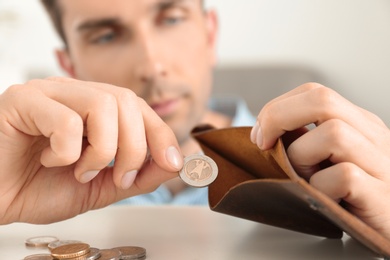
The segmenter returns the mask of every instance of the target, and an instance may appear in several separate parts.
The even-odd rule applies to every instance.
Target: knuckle
[[[27,88],[23,85],[19,84],[14,84],[16,85],[12,85],[5,90],[4,94],[5,94],[12,97],[12,96],[16,96],[14,95],[21,93],[21,91],[23,91]]]
[[[135,93],[130,90],[125,88],[121,88],[118,92],[117,96],[118,100],[120,103],[124,102],[125,104],[129,102],[136,102],[137,95],[136,97]]]
[[[262,126],[267,125],[280,125],[280,120],[281,120],[279,115],[281,115],[280,106],[274,103],[272,103],[265,106],[258,118],[258,120]]]
[[[309,91],[314,90],[320,88],[325,88],[322,84],[315,82],[310,82],[303,84],[298,87],[305,91]]]
[[[106,111],[116,110],[117,106],[117,101],[114,95],[113,94],[97,90],[95,96],[95,102],[93,105],[99,108],[99,110],[108,110]]]
[[[101,102],[104,105],[111,105],[116,103],[116,99],[115,96],[109,93],[105,92],[99,91],[97,96],[100,104]]]
[[[313,107],[317,108],[318,112],[318,123],[322,123],[330,118],[334,118],[339,112],[338,111],[340,105],[340,101],[339,96],[336,92],[329,88],[325,87],[314,88],[310,93],[310,98],[311,102],[313,105]]]
[[[76,135],[81,137],[84,129],[83,121],[81,117],[76,113],[69,113],[63,118],[61,126],[63,130],[64,131],[68,133],[71,132],[75,134]]]
[[[324,124],[326,128],[326,135],[325,137],[327,145],[333,149],[335,153],[333,156],[340,157],[338,156],[346,157],[347,155],[346,151],[350,151],[349,142],[350,137],[351,133],[350,128],[346,123],[339,119],[333,119],[326,121]],[[340,154],[341,152],[342,150],[344,154]],[[336,151],[340,151],[338,152],[336,154]]]
[[[8,104],[11,104],[16,107],[24,106],[27,104],[32,103],[32,101],[31,97],[35,95],[36,94],[34,88],[28,85],[24,84],[14,84],[16,85],[12,85],[6,89],[2,95],[4,101],[7,101]]]
[[[353,186],[353,182],[354,183],[361,178],[361,172],[360,170],[355,164],[348,162],[342,162],[344,163],[339,163],[338,168],[342,177],[341,178],[341,182],[346,186]]]
[[[335,101],[335,92],[329,88],[325,87],[319,87],[311,90],[311,94],[313,99],[314,100],[322,106],[324,106],[327,108],[332,107]]]
[[[349,128],[347,124],[341,120],[339,119],[332,119],[327,121],[323,124],[326,128],[326,132],[327,134],[326,136],[328,140],[327,141],[329,144],[334,145],[339,147],[344,145],[350,134]]]

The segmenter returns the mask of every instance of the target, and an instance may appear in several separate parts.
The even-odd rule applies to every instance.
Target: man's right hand
[[[14,222],[49,223],[73,217],[89,210],[103,207],[127,197],[152,191],[162,183],[176,176],[183,164],[183,158],[179,150],[179,146],[173,132],[154,112],[146,103],[129,90],[106,84],[80,81],[62,78],[52,78],[45,80],[34,80],[22,85],[15,85],[6,90],[0,97],[0,225]],[[114,158],[115,162],[114,167],[106,167]],[[153,160],[146,160],[148,149]]]

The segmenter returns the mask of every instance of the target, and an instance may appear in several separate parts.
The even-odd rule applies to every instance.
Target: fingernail
[[[251,131],[250,138],[252,143],[256,144],[257,134],[260,127],[258,122],[256,122],[256,123],[253,127]]]
[[[183,164],[183,158],[181,154],[179,152],[174,146],[169,146],[166,152],[166,158],[167,160],[170,164],[172,166],[176,169],[179,170],[182,168]]]
[[[263,143],[263,138],[261,126],[259,124],[259,128],[257,133],[256,140],[257,145],[261,150]]]
[[[136,177],[138,173],[138,170],[132,170],[134,171],[127,172],[122,178],[122,179],[121,183],[122,189],[129,189],[132,185],[133,184]]]
[[[81,183],[86,183],[90,181],[94,178],[96,177],[99,172],[99,170],[93,170],[95,171],[91,171],[85,172],[85,173],[81,175],[80,180]]]

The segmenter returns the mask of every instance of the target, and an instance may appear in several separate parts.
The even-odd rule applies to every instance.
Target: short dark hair
[[[53,23],[55,29],[65,44],[67,43],[66,38],[63,27],[62,21],[62,17],[63,13],[59,3],[57,0],[41,0],[41,2],[45,8],[49,15],[49,16]]]

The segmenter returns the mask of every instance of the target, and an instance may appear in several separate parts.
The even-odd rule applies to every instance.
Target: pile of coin
[[[25,243],[27,247],[44,248],[48,249],[51,253],[29,255],[24,258],[24,260],[59,260],[63,259],[70,260],[124,260],[128,259],[137,260],[141,260],[146,259],[146,251],[144,248],[136,246],[124,246],[107,249],[100,249],[92,247],[88,244],[77,240],[60,240],[56,237],[50,236],[40,236],[38,237],[34,237],[27,239]]]

